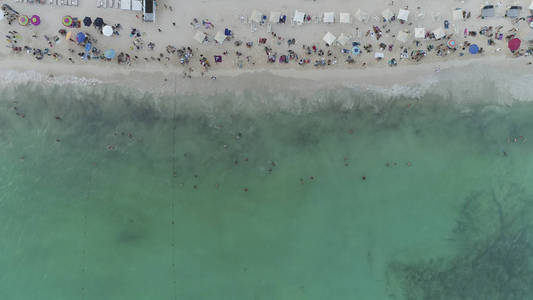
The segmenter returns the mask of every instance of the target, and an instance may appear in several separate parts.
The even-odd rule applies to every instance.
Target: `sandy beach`
[[[20,26],[16,20],[9,26],[5,18],[0,24],[3,32],[11,32],[0,51],[1,70],[37,71],[47,76],[68,75],[95,79],[95,82],[115,82],[158,92],[166,87],[170,76],[175,86],[178,77],[198,80],[180,81],[179,90],[204,91],[213,79],[222,80],[227,77],[246,76],[252,72],[273,74],[287,78],[313,80],[332,85],[358,84],[384,86],[415,81],[446,68],[490,63],[496,65],[527,65],[531,60],[529,56],[529,42],[525,40],[529,30],[528,3],[522,1],[521,19],[504,18],[505,12],[510,3],[494,3],[497,16],[483,19],[479,17],[482,3],[477,1],[463,3],[456,1],[425,2],[421,1],[383,2],[378,5],[370,0],[347,3],[343,1],[309,1],[267,2],[255,1],[205,1],[185,5],[177,1],[158,1],[155,23],[142,22],[139,12],[118,9],[118,0],[112,8],[97,8],[95,1],[81,1],[77,7],[32,3],[5,2],[19,13],[30,16],[36,14],[42,18],[39,26]],[[105,61],[101,59],[83,59],[84,46],[89,39],[82,43],[66,39],[57,32],[61,29],[72,32],[73,36],[82,31],[90,36],[93,47],[102,51],[109,49],[128,55],[128,61],[117,65],[117,58]],[[68,28],[61,24],[62,17],[68,15],[80,19],[102,17],[106,24],[121,24],[112,36],[103,36],[98,28],[81,24],[81,28]],[[387,9],[397,15],[400,9],[408,9],[410,13],[406,22],[401,23],[396,19],[384,21],[382,14]],[[342,34],[348,37],[348,44],[344,46],[336,42],[328,47],[322,39],[328,31],[338,37]],[[310,15],[310,21],[300,25],[291,23],[296,9]],[[288,18],[285,24],[269,23],[270,11],[279,11]],[[225,27],[232,31],[232,37],[220,44],[213,40],[218,32],[224,32]],[[507,41],[514,37],[523,39],[520,48],[512,53],[508,48]],[[261,24],[248,21],[255,9],[265,15],[266,21]],[[446,37],[436,40],[431,33],[439,28],[447,21]],[[322,23],[323,12],[335,12],[335,24]],[[349,12],[350,24],[339,24],[339,12]],[[352,43],[358,44],[362,54],[342,53],[342,49],[352,49]],[[426,38],[414,39],[414,28],[425,28]],[[38,60],[31,53],[34,49],[46,50],[49,54]],[[456,21],[452,15],[455,8],[463,9],[465,18]],[[200,43],[193,38],[197,32],[205,32],[208,42]],[[476,43],[483,52],[470,55],[468,45]],[[396,38],[401,31],[409,36],[404,44]],[[425,52],[420,60],[413,60],[413,51]],[[368,20],[360,21],[357,15],[362,11],[368,14]],[[27,48],[17,53],[12,48],[16,39],[16,46]],[[183,55],[168,49],[185,49],[185,64]],[[457,43],[453,48],[445,46],[451,38]],[[282,55],[287,55],[287,63],[278,62]],[[382,53],[384,59],[376,60],[375,53]],[[215,63],[214,56],[219,56],[223,62]],[[207,21],[205,26],[194,22]],[[274,58],[274,62],[268,62],[269,55]],[[266,42],[259,44],[260,38],[265,38]],[[294,38],[294,45],[286,42]],[[372,27],[378,25],[379,33]],[[465,35],[465,31],[477,33]],[[207,63],[199,61],[205,57]],[[367,51],[363,47],[373,48]]]

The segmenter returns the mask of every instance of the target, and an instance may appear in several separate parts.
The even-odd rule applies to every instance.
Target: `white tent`
[[[382,17],[388,21],[394,16],[394,14],[390,8],[385,9],[382,13]]]
[[[332,33],[328,32],[327,32],[323,39],[326,43],[327,44],[331,46],[334,42],[336,39],[336,38]]]
[[[131,0],[121,0],[120,5],[120,9],[127,10],[131,10]]]
[[[257,10],[253,10],[251,15],[250,20],[253,22],[260,23],[262,21],[263,15],[262,13]]]
[[[433,31],[434,36],[435,34],[435,39],[437,39],[437,40],[442,38],[446,36],[446,34],[443,28],[441,27],[438,28],[434,30]]]
[[[195,40],[200,43],[203,43],[205,39],[205,34],[203,32],[197,31],[194,37]]]
[[[533,0],[529,7],[530,10],[533,10]]]
[[[4,18],[5,17],[3,12],[0,12],[0,20],[3,20]]]
[[[340,19],[339,17],[340,23],[347,24],[351,23],[351,18],[350,13],[345,13],[341,12],[340,15]]]
[[[326,23],[334,23],[335,21],[335,13],[333,12],[325,12],[323,18],[323,22]]]
[[[217,33],[214,38],[219,44],[221,44],[225,41],[226,37],[224,33],[220,32],[217,32]]]
[[[425,28],[415,28],[415,38],[417,39],[421,39],[425,38]]]
[[[108,36],[108,37],[113,35],[113,28],[111,26],[107,25],[102,28],[102,32],[104,36]]]
[[[350,39],[351,38],[345,35],[343,34],[345,33],[341,33],[337,40],[337,42],[343,46],[346,45],[347,41],[348,43]]]
[[[380,52],[376,52],[375,54],[375,58],[384,58],[384,53]]]
[[[403,43],[407,42],[407,40],[409,36],[405,31],[400,31],[397,35],[396,39]]]
[[[301,12],[297,10],[295,12],[293,21],[297,23],[302,24],[304,21],[305,13],[303,12]]]
[[[281,12],[276,12],[274,11],[270,13],[270,16],[269,21],[272,23],[279,23],[280,18],[281,16]]]
[[[365,12],[360,9],[359,8],[355,14],[356,19],[360,21],[360,22],[364,22],[368,21],[369,17],[368,13]]]
[[[453,19],[454,21],[458,21],[463,19],[463,13],[462,9],[457,9],[453,10]]]
[[[401,20],[406,21],[408,20],[409,12],[408,10],[400,9],[398,15],[398,19]]]
[[[134,0],[132,2],[132,10],[135,11],[142,11],[142,1]]]

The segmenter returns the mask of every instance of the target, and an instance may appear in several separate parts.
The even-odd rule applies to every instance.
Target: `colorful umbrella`
[[[19,16],[18,20],[19,24],[24,26],[28,24],[29,20],[29,19],[26,15],[22,15],[20,16]]]
[[[85,34],[83,32],[79,32],[76,37],[77,42],[80,43],[84,42],[86,38]]]
[[[514,52],[515,51],[519,49],[521,44],[521,40],[518,38],[513,38],[508,42],[508,46],[510,50]]]
[[[40,17],[37,15],[33,15],[30,19],[30,21],[32,25],[37,26],[40,24]]]
[[[70,27],[72,25],[73,21],[72,17],[70,16],[64,16],[62,19],[62,24],[67,27]]]
[[[114,58],[115,54],[115,50],[111,49],[109,49],[104,52],[104,55],[106,59],[110,59]]]
[[[456,46],[456,41],[452,39],[450,39],[447,44],[449,48],[455,48]]]
[[[479,47],[475,44],[473,44],[469,46],[469,52],[472,54],[477,54],[479,50]]]
[[[360,50],[359,47],[355,46],[354,46],[351,51],[353,53],[351,54],[358,55],[360,54]]]

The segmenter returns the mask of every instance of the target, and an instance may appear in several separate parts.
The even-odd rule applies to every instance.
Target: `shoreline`
[[[0,74],[5,84],[31,82],[45,82],[58,85],[78,83],[84,85],[110,85],[137,90],[140,93],[150,93],[156,95],[171,95],[178,94],[207,96],[230,91],[244,91],[254,89],[272,90],[273,88],[300,92],[306,94],[322,89],[353,88],[387,90],[399,86],[412,86],[428,80],[439,81],[439,72],[461,72],[480,65],[507,70],[512,69],[522,71],[526,74],[533,74],[533,70],[527,64],[525,58],[514,58],[489,56],[467,59],[455,59],[439,62],[404,65],[393,68],[385,67],[369,67],[365,69],[352,69],[344,68],[311,70],[258,68],[253,70],[231,70],[225,69],[217,70],[216,81],[203,77],[183,78],[181,68],[153,68],[149,70],[139,70],[124,66],[118,68],[106,65],[75,65],[59,62],[35,62],[29,69],[25,58],[4,60],[0,60]],[[24,75],[22,78],[10,78],[10,76]]]

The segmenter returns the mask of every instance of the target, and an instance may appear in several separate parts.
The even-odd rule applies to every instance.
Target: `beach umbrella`
[[[115,54],[115,50],[111,49],[109,49],[104,52],[104,55],[106,59],[110,59],[114,58]]]
[[[508,46],[511,51],[515,51],[520,48],[521,42],[522,41],[518,38],[513,38],[508,42]]]
[[[70,40],[72,35],[72,33],[70,30],[66,35],[66,40]]]
[[[113,28],[111,26],[107,25],[103,27],[102,32],[104,36],[109,36],[113,35]]]
[[[72,26],[73,20],[71,16],[64,16],[62,19],[62,24],[67,27],[68,27]]]
[[[20,16],[19,16],[18,20],[19,24],[24,26],[28,24],[29,20],[29,19],[26,15],[22,15]]]
[[[79,32],[76,37],[77,42],[80,43],[84,42],[86,38],[85,34],[83,32]]]
[[[477,54],[479,50],[479,47],[475,44],[473,44],[469,46],[469,52],[472,54]]]
[[[40,23],[40,17],[37,15],[33,15],[30,19],[31,24],[35,26],[39,25]]]
[[[93,23],[95,25],[93,26],[100,27],[104,24],[102,23],[104,23],[102,18],[99,17],[95,19]]]
[[[452,39],[451,39],[449,40],[448,40],[447,44],[449,48],[456,48],[456,41]]]
[[[360,53],[360,48],[356,46],[354,46],[351,50],[352,54],[357,55],[361,54]]]
[[[92,24],[92,19],[89,17],[85,17],[83,21],[84,25],[88,27],[89,26]]]

